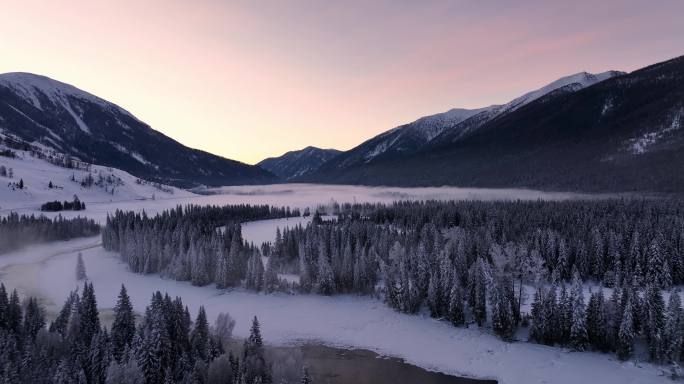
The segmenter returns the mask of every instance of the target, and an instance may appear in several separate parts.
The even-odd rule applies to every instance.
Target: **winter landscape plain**
[[[0,79],[0,384],[75,384],[656,384],[684,381],[684,310],[681,299],[684,276],[684,33],[682,1],[527,1],[326,2],[146,1],[27,0],[2,5]]]
[[[499,340],[488,331],[473,326],[455,329],[445,321],[429,317],[429,313],[403,314],[391,309],[378,298],[353,295],[320,296],[313,294],[270,293],[265,294],[239,288],[217,290],[214,286],[198,287],[188,282],[180,282],[155,275],[133,274],[117,253],[104,250],[99,236],[32,246],[4,254],[1,259],[2,280],[8,290],[16,289],[24,296],[39,297],[49,318],[56,316],[64,299],[81,284],[73,273],[78,253],[83,254],[88,278],[98,293],[98,303],[101,313],[110,314],[116,304],[119,287],[125,283],[137,313],[144,313],[147,300],[158,290],[182,297],[192,312],[205,305],[209,318],[214,318],[221,312],[229,313],[236,321],[234,335],[243,339],[248,336],[251,316],[257,316],[265,326],[263,337],[274,345],[320,344],[344,348],[373,350],[385,356],[397,357],[425,369],[465,377],[497,380],[502,383],[550,382],[573,383],[579,380],[609,383],[660,383],[668,373],[666,368],[640,361],[621,362],[613,356],[592,352],[574,352],[568,349],[521,342],[511,343]],[[449,187],[429,188],[405,188],[286,184],[212,189],[210,195],[193,195],[185,192],[178,196],[143,195],[131,200],[103,202],[98,196],[87,202],[87,211],[48,214],[54,216],[91,218],[102,225],[116,210],[131,210],[152,215],[183,204],[214,205],[263,204],[304,209],[330,209],[334,203],[389,203],[405,200],[535,201],[540,199],[552,201],[612,199],[616,196],[518,190],[474,189]],[[309,216],[252,221],[242,225],[242,234],[246,242],[258,244],[275,241],[276,231],[305,225],[312,220]],[[36,205],[27,204],[23,196],[14,205],[6,198],[4,211],[38,215],[42,214]],[[529,314],[535,287],[526,284],[522,311]],[[588,284],[583,291],[587,296],[593,284]],[[527,336],[522,330],[518,336],[522,342]],[[299,281],[295,274],[281,276]],[[520,366],[529,367],[523,371],[517,371]],[[606,288],[607,297],[613,291]]]

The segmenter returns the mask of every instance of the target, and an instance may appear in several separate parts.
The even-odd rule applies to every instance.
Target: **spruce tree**
[[[659,286],[655,283],[648,286],[645,293],[643,313],[644,317],[642,321],[649,352],[649,356],[651,360],[657,362],[662,361],[663,355],[663,334],[665,322],[664,315],[664,311],[665,307],[662,295]]]
[[[673,290],[670,295],[665,322],[664,337],[663,343],[664,345],[664,349],[665,361],[669,363],[674,363],[679,361],[684,341],[684,336],[682,333],[682,329],[684,325],[682,317],[682,313],[681,300],[678,291]]]
[[[250,331],[250,335],[245,342],[243,353],[244,370],[246,382],[255,382],[270,383],[270,374],[268,365],[266,363],[262,337],[258,320],[255,315]]]
[[[465,324],[465,317],[464,302],[463,291],[458,282],[454,282],[451,289],[449,300],[449,321],[455,326],[461,326]]]
[[[100,327],[99,314],[94,289],[92,283],[86,283],[83,288],[81,296],[80,306],[79,310],[81,331],[81,339],[84,346],[90,345],[90,341],[96,333],[100,331]]]
[[[486,309],[487,301],[486,280],[484,262],[482,258],[478,258],[471,269],[469,285],[470,283],[470,291],[469,300],[473,315],[478,326],[482,326],[486,323],[487,313]]]
[[[193,332],[192,330],[191,342],[194,354],[200,360],[208,361],[209,357],[209,326],[205,310],[203,306],[200,306],[195,322]]]
[[[6,289],[4,284],[0,283],[0,330],[7,330],[8,324],[8,317],[7,319],[8,314],[9,298],[8,298]]]
[[[511,307],[511,303],[505,295],[505,287],[502,281],[498,281],[494,286],[491,292],[492,294],[491,302],[492,308],[492,326],[495,333],[505,340],[509,340],[512,338],[514,330],[514,321]]]
[[[43,311],[38,304],[37,299],[30,297],[27,302],[26,308],[24,313],[23,330],[23,334],[31,340],[35,339],[37,334],[45,325],[45,319]]]
[[[123,353],[126,348],[130,348],[136,331],[135,324],[135,319],[131,302],[123,283],[114,310],[114,319],[111,330],[112,353],[117,362],[122,363],[122,359]]]
[[[617,355],[620,360],[626,360],[630,358],[633,352],[634,336],[632,314],[631,299],[628,297],[625,307],[625,309],[621,323],[620,323],[617,341]]]
[[[86,279],[87,279],[86,271],[85,266],[81,252],[79,252],[77,257],[76,272],[76,280],[80,281]]]
[[[322,248],[319,253],[318,262],[318,269],[317,278],[315,284],[315,289],[317,293],[324,295],[330,295],[335,293],[335,284],[333,272],[331,267],[327,256],[325,252]]]
[[[571,295],[572,308],[571,317],[571,323],[570,344],[573,349],[580,351],[586,350],[588,337],[587,333],[584,297],[582,289],[582,282],[576,269],[573,274],[573,283]]]
[[[15,288],[10,296],[7,308],[7,313],[6,317],[7,325],[7,330],[16,334],[19,334],[21,325],[22,317],[22,311],[20,302],[18,294]]]

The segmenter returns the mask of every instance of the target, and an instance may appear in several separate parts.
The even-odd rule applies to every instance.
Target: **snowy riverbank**
[[[287,344],[310,341],[336,346],[362,348],[397,357],[424,368],[461,376],[492,378],[508,384],[547,383],[661,383],[667,380],[662,374],[663,368],[646,363],[620,362],[612,355],[593,353],[577,353],[562,349],[527,343],[506,343],[477,328],[464,329],[424,316],[402,314],[394,311],[381,302],[367,297],[346,295],[330,297],[312,295],[260,294],[239,290],[228,291],[207,287],[194,287],[188,283],[166,280],[154,275],[140,275],[129,272],[118,256],[99,247],[97,237],[32,247],[0,256],[1,280],[9,286],[41,296],[50,312],[59,307],[69,291],[79,287],[74,274],[77,251],[82,250],[89,278],[95,286],[100,310],[113,307],[120,285],[126,284],[137,311],[143,311],[154,291],[158,290],[181,296],[192,312],[204,304],[211,319],[221,312],[229,312],[237,321],[235,335],[242,337],[247,335],[250,318],[255,315],[261,320],[265,339],[274,344]]]

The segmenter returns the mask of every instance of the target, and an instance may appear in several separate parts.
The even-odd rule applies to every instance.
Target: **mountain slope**
[[[116,167],[139,177],[184,187],[194,186],[199,184],[220,185],[266,183],[276,181],[275,176],[259,168],[224,158],[199,150],[189,148],[153,129],[120,107],[74,87],[46,77],[27,73],[0,73],[0,132],[11,134],[27,142],[38,142],[59,152],[73,156],[87,162]]]
[[[475,129],[456,137],[439,136],[415,153],[404,157],[378,161],[351,169],[332,170],[325,165],[315,175],[318,181],[341,183],[414,186],[423,185],[447,185],[489,187],[527,187],[552,190],[684,192],[684,132],[681,128],[684,124],[684,56],[624,75],[612,77],[588,87],[567,92],[564,87],[506,113],[487,119]]]
[[[311,146],[309,146],[301,150],[291,151],[286,153],[278,157],[273,157],[262,160],[257,165],[284,180],[288,180],[305,175],[316,170],[323,164],[339,154],[341,151],[334,149],[323,149]]]
[[[314,181],[331,181],[341,173],[356,172],[362,172],[376,162],[380,162],[403,158],[419,151],[430,143],[437,142],[447,142],[456,140],[465,134],[476,130],[487,122],[504,114],[512,112],[540,98],[552,93],[574,92],[609,78],[622,74],[616,71],[609,71],[598,74],[591,74],[584,72],[561,78],[539,89],[527,93],[504,105],[494,105],[478,109],[453,109],[447,112],[421,118],[409,124],[403,125],[383,133],[338,156],[332,161],[325,164],[308,179]]]
[[[114,168],[71,161],[68,168],[64,166],[62,156],[48,149],[35,145],[29,150],[21,150],[4,145],[6,137],[0,134],[0,173],[0,212],[10,209],[27,208],[38,209],[40,205],[49,201],[71,201],[76,195],[82,201],[89,204],[116,201],[130,201],[134,200],[175,198],[195,196],[192,192],[139,179],[124,171]],[[17,187],[20,182],[22,188]]]

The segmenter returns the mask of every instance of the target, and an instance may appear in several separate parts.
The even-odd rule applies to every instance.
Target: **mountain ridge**
[[[581,72],[560,78],[542,87],[526,93],[503,105],[495,105],[474,109],[454,108],[446,112],[425,116],[406,124],[391,129],[375,136],[365,141],[348,151],[342,153],[333,160],[322,165],[314,174],[324,172],[333,172],[354,167],[362,167],[377,161],[389,160],[406,156],[419,151],[433,142],[450,141],[455,140],[462,135],[477,129],[481,125],[500,115],[512,112],[550,93],[564,88],[566,92],[573,92],[609,78],[623,74],[618,71],[607,71],[596,74]],[[303,180],[313,175],[308,174],[299,178]]]
[[[185,146],[151,127],[121,107],[71,85],[44,76],[22,72],[0,73],[0,129],[30,143],[38,142],[65,154],[93,163],[111,166],[127,171],[138,177],[183,187],[193,187],[201,184],[212,185],[256,184],[276,182],[278,178],[263,169]]]
[[[300,150],[289,151],[280,156],[267,158],[256,164],[266,170],[274,174],[284,180],[289,180],[294,178],[303,176],[318,169],[320,165],[338,155],[341,151],[331,148],[325,149],[312,146],[308,146]]]
[[[593,192],[684,192],[684,179],[681,170],[684,165],[684,133],[684,57],[679,57],[625,74],[619,74],[577,90],[558,89],[510,112],[484,119],[482,124],[469,131],[462,123],[460,136],[436,138],[433,143],[405,156],[396,156],[345,169],[337,169],[326,164],[304,181],[328,183],[407,186],[450,185],[473,187],[510,187]]]

